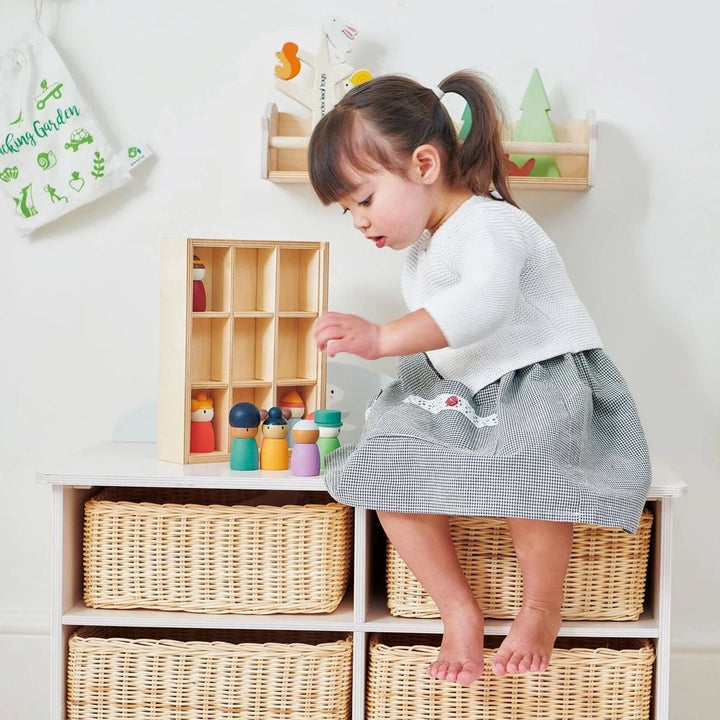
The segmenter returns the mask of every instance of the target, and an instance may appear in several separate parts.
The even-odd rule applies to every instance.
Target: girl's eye
[[[357,203],[361,206],[368,206],[371,204],[372,196],[369,196],[369,197]]]

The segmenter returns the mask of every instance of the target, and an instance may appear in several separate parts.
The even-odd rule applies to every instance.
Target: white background
[[[43,24],[115,146],[149,142],[157,156],[137,170],[135,182],[23,239],[15,230],[13,208],[0,204],[0,395],[0,720],[40,720],[47,715],[49,664],[50,489],[36,483],[35,472],[52,466],[52,458],[110,438],[114,424],[128,412],[156,401],[158,380],[159,248],[162,236],[326,240],[331,242],[330,304],[333,309],[360,313],[380,322],[402,313],[397,276],[402,256],[366,243],[337,208],[323,208],[307,186],[277,185],[260,179],[260,125],[266,102],[300,114],[306,111],[275,90],[275,52],[289,39],[314,53],[321,24],[334,14],[360,29],[349,62],[376,73],[401,71],[431,86],[456,69],[471,67],[489,74],[514,120],[533,68],[540,69],[556,124],[596,110],[599,126],[596,187],[585,193],[524,191],[516,198],[544,227],[557,244],[580,295],[594,317],[609,352],[626,377],[638,403],[651,448],[686,479],[690,494],[676,503],[673,621],[672,718],[717,718],[716,679],[720,673],[718,482],[720,411],[718,310],[720,306],[717,163],[720,116],[716,81],[718,27],[706,17],[707,2],[649,3],[642,1],[477,0],[439,3],[426,0],[382,0],[317,2],[145,0],[46,0]],[[33,20],[31,0],[1,0],[0,55]],[[383,361],[378,368],[392,373],[392,361]]]

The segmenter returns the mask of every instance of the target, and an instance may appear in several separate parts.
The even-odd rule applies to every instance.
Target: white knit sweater
[[[432,236],[427,230],[410,249],[403,269],[402,290],[409,311],[425,308],[439,326],[449,343],[448,347],[427,353],[438,373],[445,378],[459,380],[475,392],[511,371],[561,354],[601,347],[601,341],[594,324],[577,296],[554,244],[529,214],[507,203],[479,196],[468,199]]]

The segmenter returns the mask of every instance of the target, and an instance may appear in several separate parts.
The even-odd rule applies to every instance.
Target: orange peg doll
[[[215,448],[215,440],[214,429],[212,421],[214,416],[213,400],[204,391],[200,391],[191,400],[190,446],[190,452],[195,453],[206,453],[213,452]]]

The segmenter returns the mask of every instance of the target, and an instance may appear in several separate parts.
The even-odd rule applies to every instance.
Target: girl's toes
[[[479,678],[483,671],[483,665],[476,662],[467,662],[462,668],[461,672],[458,673],[456,681],[462,685],[469,685]]]
[[[447,675],[448,670],[448,666],[447,662],[436,661],[434,664],[434,674],[430,676],[440,680],[445,680]]]
[[[515,674],[520,672],[520,664],[524,661],[525,655],[520,652],[516,652],[512,654],[507,663],[507,672],[511,674]]]
[[[525,655],[518,664],[518,673],[524,673],[528,672],[532,670],[534,664],[537,664],[537,660],[536,656],[530,655]]]
[[[446,674],[444,679],[451,682],[457,682],[458,676],[462,669],[462,664],[458,662],[453,662],[448,665]]]
[[[491,666],[494,673],[498,676],[504,676],[507,672],[507,665],[509,656],[498,652],[495,656],[492,662]]]

